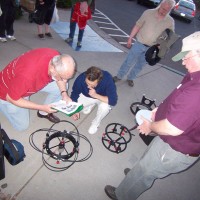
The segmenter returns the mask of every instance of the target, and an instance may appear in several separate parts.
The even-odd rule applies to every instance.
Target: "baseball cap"
[[[194,32],[194,33],[186,37],[182,40],[182,47],[181,52],[180,52],[176,55],[171,59],[175,62],[181,60],[185,55],[186,57],[186,54],[193,50],[197,50],[200,49],[200,31],[196,32]]]

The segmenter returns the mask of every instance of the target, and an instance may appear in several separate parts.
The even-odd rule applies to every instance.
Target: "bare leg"
[[[37,25],[38,33],[39,34],[43,34],[43,30],[42,25]]]
[[[45,33],[49,33],[50,32],[49,27],[49,25],[47,24],[45,24]]]

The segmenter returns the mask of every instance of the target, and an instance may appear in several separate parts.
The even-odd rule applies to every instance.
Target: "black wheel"
[[[131,141],[132,137],[132,136],[128,128],[121,124],[117,123],[110,123],[112,124],[108,124],[105,129],[105,134],[109,134],[112,133],[118,135],[118,141],[119,139],[119,138],[123,137],[125,141],[125,143],[129,143]],[[108,135],[109,139],[111,139],[113,138],[110,138]],[[115,139],[116,141],[116,138]]]
[[[105,148],[114,153],[120,153],[124,151],[127,147],[127,143],[131,142],[132,136],[129,130],[124,126],[118,123],[111,123],[106,127],[105,132],[102,137],[102,142]]]
[[[131,104],[130,109],[133,115],[135,116],[138,111],[143,109],[152,110],[152,108],[148,106],[147,105],[140,102],[135,102]]]

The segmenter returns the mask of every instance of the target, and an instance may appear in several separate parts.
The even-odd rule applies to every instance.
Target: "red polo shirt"
[[[23,97],[29,96],[35,93],[40,90],[53,80],[48,74],[48,69],[50,60],[56,55],[61,54],[56,50],[48,48],[40,48],[38,49],[31,50],[27,52],[16,58],[7,65],[0,73],[0,99],[6,100],[7,93],[13,100],[17,100]]]

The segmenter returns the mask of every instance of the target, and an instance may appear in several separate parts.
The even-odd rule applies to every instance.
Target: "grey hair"
[[[175,0],[162,0],[158,7],[156,8],[160,8],[161,4],[165,3],[169,5],[171,8],[172,9],[175,5],[176,4]]]
[[[63,59],[66,58],[71,60],[73,64],[73,67],[76,68],[76,64],[75,59],[71,57],[72,56],[65,54],[61,54],[63,55],[57,55],[52,58],[51,63],[55,68],[58,73],[62,73],[66,71],[68,67],[68,65],[67,64],[63,64]]]

